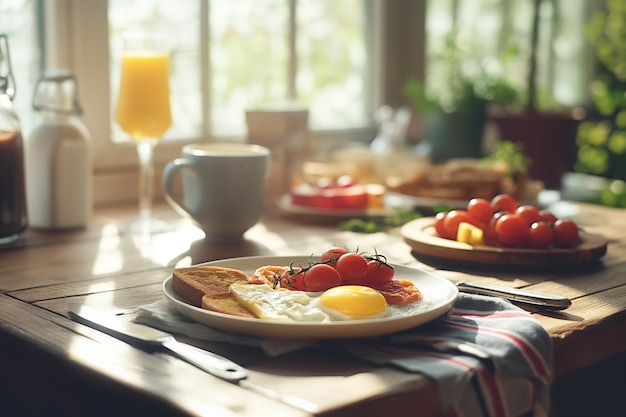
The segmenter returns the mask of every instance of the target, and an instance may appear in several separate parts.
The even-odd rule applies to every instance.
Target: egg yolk
[[[320,297],[320,303],[326,307],[336,310],[344,314],[355,317],[367,317],[381,312],[387,307],[387,303],[383,295],[376,290],[368,287],[356,285],[345,285],[331,288],[325,291]]]

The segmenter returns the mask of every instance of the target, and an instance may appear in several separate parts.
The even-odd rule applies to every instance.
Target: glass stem
[[[149,229],[152,213],[153,188],[154,178],[153,153],[156,141],[151,139],[142,139],[137,142],[137,149],[140,166],[139,195],[139,220],[143,225]]]

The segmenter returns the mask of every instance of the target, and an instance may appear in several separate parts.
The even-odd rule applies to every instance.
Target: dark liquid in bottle
[[[0,239],[7,238],[23,231],[27,225],[27,218],[24,179],[23,143],[19,132],[12,132],[0,131]]]

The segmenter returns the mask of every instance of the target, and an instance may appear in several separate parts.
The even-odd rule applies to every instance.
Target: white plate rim
[[[291,203],[289,195],[283,195],[276,203],[278,208],[284,212],[289,214],[305,216],[311,216],[327,218],[369,217],[383,217],[393,214],[393,210],[389,207],[385,207],[378,209],[363,209],[359,210],[353,209],[322,209],[314,207],[310,207],[297,205]]]
[[[222,330],[249,335],[271,338],[298,339],[331,339],[373,337],[405,330],[425,324],[447,313],[458,297],[458,289],[452,282],[431,272],[408,266],[392,264],[396,270],[396,278],[411,279],[424,295],[423,302],[430,304],[416,314],[404,317],[358,320],[328,323],[294,322],[277,322],[253,318],[239,317],[206,310],[189,304],[174,292],[171,284],[172,276],[167,277],[162,285],[163,293],[172,307],[185,316],[200,323]],[[287,265],[291,262],[306,264],[311,256],[253,256],[218,260],[204,263],[198,265],[219,265],[243,270],[250,274],[252,270],[264,265]]]
[[[386,195],[388,203],[407,207],[413,206],[411,207],[433,208],[437,206],[445,206],[454,209],[465,209],[470,199],[452,199],[432,197],[423,197],[400,193],[395,191],[387,191]],[[539,205],[539,200],[537,199],[525,199],[518,202],[521,206],[522,204]]]

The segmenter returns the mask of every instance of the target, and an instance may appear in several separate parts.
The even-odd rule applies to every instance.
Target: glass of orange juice
[[[168,225],[152,216],[152,207],[154,174],[153,159],[154,147],[172,124],[170,101],[169,73],[170,57],[163,37],[133,34],[125,37],[121,61],[120,84],[116,112],[116,121],[125,132],[136,142],[141,172],[139,187],[139,219],[133,223],[131,230],[145,234],[166,230]]]

